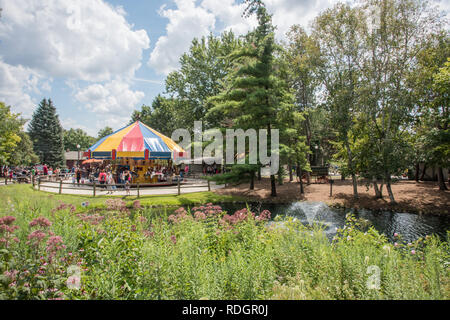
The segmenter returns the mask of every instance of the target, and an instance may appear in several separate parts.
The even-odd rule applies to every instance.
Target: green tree
[[[365,28],[363,33],[364,47],[364,57],[362,70],[363,94],[362,113],[367,124],[367,130],[372,133],[371,138],[373,147],[379,158],[378,167],[381,171],[391,202],[396,203],[391,187],[391,175],[401,174],[408,166],[399,155],[408,154],[411,146],[405,143],[406,131],[411,128],[415,108],[414,97],[407,83],[423,45],[432,32],[439,26],[439,20],[434,12],[430,11],[430,2],[421,0],[367,0],[362,7],[377,22],[370,28]],[[367,21],[364,17],[360,19]]]
[[[86,132],[81,129],[75,129],[71,128],[71,129],[63,131],[64,141],[64,150],[74,151],[78,150],[77,145],[80,145],[80,150],[84,150],[88,149],[91,145],[95,143],[96,139],[93,137],[89,136]]]
[[[358,96],[361,60],[363,55],[362,48],[362,40],[359,35],[364,22],[362,11],[357,8],[352,8],[348,5],[340,3],[320,14],[314,21],[312,35],[317,46],[320,50],[320,57],[317,61],[317,73],[324,87],[326,95],[325,105],[328,111],[331,128],[335,131],[337,142],[336,146],[342,147],[345,151],[345,157],[340,159],[345,161],[347,171],[352,177],[354,198],[358,198],[355,156],[350,137],[350,133],[358,111]],[[344,153],[336,153],[338,157]]]
[[[99,130],[97,138],[97,140],[101,140],[100,139],[113,133],[114,132],[112,128],[108,126],[107,126],[104,128]]]
[[[18,134],[20,138],[20,141],[13,150],[12,154],[10,158],[10,163],[15,165],[26,166],[33,165],[39,163],[39,157],[35,153],[33,149],[33,144],[28,134],[21,130]]]
[[[189,51],[183,54],[180,59],[180,69],[169,74],[166,80],[166,91],[172,99],[171,102],[175,110],[173,115],[176,121],[177,128],[184,128],[192,130],[194,121],[202,120],[204,129],[213,128],[219,126],[222,117],[207,117],[207,111],[213,106],[207,101],[210,97],[219,94],[223,88],[223,79],[229,72],[231,62],[229,58],[229,54],[240,47],[241,43],[231,31],[225,32],[219,37],[212,35],[193,40]]]
[[[179,115],[176,108],[177,102],[172,98],[166,98],[159,94],[153,101],[151,107],[143,105],[141,108],[141,111],[134,111],[131,118],[131,123],[132,123],[138,120],[154,129],[163,134],[170,137],[172,133],[175,129],[179,128],[180,122],[178,117]]]
[[[33,143],[34,151],[39,157],[41,162],[56,167],[64,165],[64,148],[63,131],[55,108],[51,99],[46,99],[44,98],[34,112],[28,128],[28,132]]]
[[[20,134],[22,127],[25,122],[24,120],[20,118],[20,114],[15,114],[11,112],[10,106],[6,106],[3,102],[0,102],[0,164],[10,164],[11,154],[15,147],[19,144],[21,139]]]
[[[233,71],[228,74],[225,88],[221,93],[210,100],[214,105],[208,115],[213,116],[224,115],[232,121],[231,125],[235,128],[250,129],[267,129],[270,141],[273,128],[278,128],[280,112],[292,106],[293,102],[286,81],[279,76],[279,65],[276,60],[275,51],[279,49],[274,40],[274,29],[271,18],[264,5],[261,1],[247,1],[246,15],[256,14],[258,21],[258,27],[253,31],[248,33],[242,47],[232,53],[230,57],[233,64]],[[271,196],[277,196],[275,174],[271,174]]]

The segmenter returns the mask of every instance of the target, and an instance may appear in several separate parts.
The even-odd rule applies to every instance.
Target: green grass
[[[171,206],[176,207],[186,205],[191,205],[202,204],[211,202],[215,203],[226,202],[245,202],[246,198],[242,197],[215,194],[214,192],[201,192],[178,195],[154,195],[142,196],[138,198],[135,196],[108,196],[104,195],[95,197],[82,195],[77,195],[57,194],[34,190],[30,185],[20,184],[0,186],[0,198],[5,199],[9,198],[18,200],[19,203],[21,199],[26,199],[35,203],[44,201],[49,207],[56,206],[59,201],[75,205],[78,209],[82,209],[81,203],[87,201],[90,203],[91,207],[104,208],[106,199],[115,199],[119,198],[124,200],[130,207],[135,200],[139,200],[142,206]]]

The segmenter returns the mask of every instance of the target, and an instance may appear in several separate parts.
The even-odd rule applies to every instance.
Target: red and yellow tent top
[[[102,159],[130,158],[139,159],[173,159],[175,153],[181,154],[185,151],[171,139],[151,128],[139,121],[134,122],[134,123],[120,129],[96,142],[85,154],[89,157],[87,158]]]

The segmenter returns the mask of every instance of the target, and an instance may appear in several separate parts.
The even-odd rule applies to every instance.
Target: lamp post
[[[80,155],[80,146],[81,145],[77,144],[78,156],[77,166],[79,167]]]

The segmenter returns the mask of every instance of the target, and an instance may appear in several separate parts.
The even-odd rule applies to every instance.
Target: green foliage
[[[39,158],[34,152],[33,148],[33,144],[29,136],[26,132],[20,131],[18,134],[21,140],[13,150],[14,150],[11,157],[11,163],[15,165],[27,166],[32,165],[39,163]]]
[[[135,111],[132,116],[131,122],[134,122],[138,120],[154,129],[163,134],[170,137],[173,131],[178,128],[178,123],[177,119],[178,115],[176,107],[176,101],[171,98],[165,98],[159,95],[154,99],[151,107],[143,105],[141,108],[141,111]]]
[[[1,298],[6,299],[273,299],[448,299],[450,292],[448,262],[450,252],[449,241],[442,242],[436,237],[427,237],[405,245],[399,235],[393,244],[364,222],[348,216],[346,225],[330,243],[319,225],[309,227],[292,218],[280,217],[267,224],[267,211],[254,216],[247,207],[233,214],[209,203],[189,210],[181,208],[170,215],[157,213],[136,203],[132,212],[120,198],[106,203],[107,209],[101,211],[89,207],[84,211],[65,203],[60,203],[46,196],[21,198],[13,194],[1,203],[0,217],[15,216],[15,220],[0,229],[0,238],[8,238],[7,248],[3,240],[0,244],[0,266]],[[60,237],[66,247],[61,247],[53,253],[47,248],[51,232]],[[367,284],[374,266],[379,270],[379,288],[372,288]],[[35,246],[36,238],[29,238],[31,232],[39,229],[47,235]],[[70,287],[70,280],[78,280],[80,287]],[[42,224],[29,224],[38,216]]]
[[[113,133],[114,132],[112,128],[108,126],[106,126],[106,127],[100,130],[99,130],[97,138],[97,140],[101,140],[100,139]]]
[[[85,150],[95,143],[96,139],[93,137],[91,137],[85,132],[81,129],[75,129],[71,128],[71,129],[63,131],[64,143],[64,150],[74,151],[78,150],[76,145],[80,145],[80,150]]]
[[[23,125],[26,122],[22,119],[21,119],[19,114],[15,114],[10,111],[11,107],[6,105],[2,102],[0,102],[0,164],[6,164],[10,163],[12,152],[16,146],[20,143],[21,139],[20,133]]]
[[[35,111],[29,125],[28,132],[33,143],[34,151],[39,156],[40,162],[56,167],[64,165],[64,146],[63,131],[55,108],[52,101],[49,99],[43,99]]]

